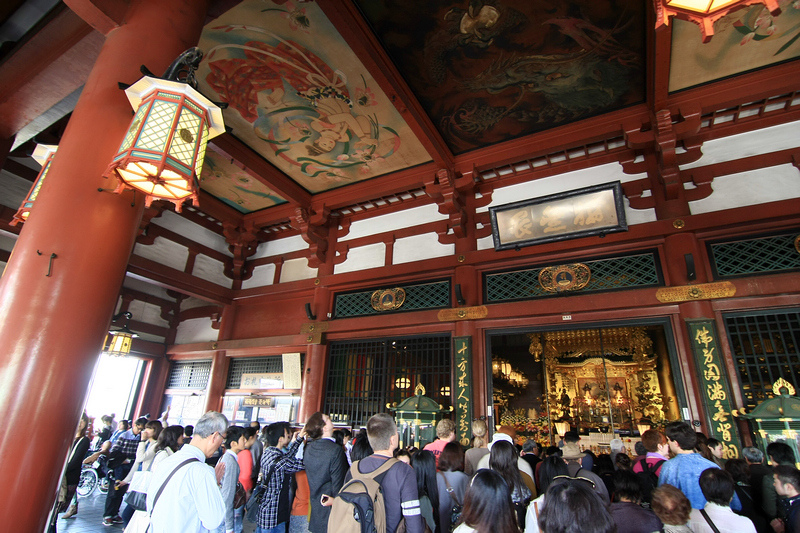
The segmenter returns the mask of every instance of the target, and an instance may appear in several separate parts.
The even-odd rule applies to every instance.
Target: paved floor
[[[57,532],[79,533],[96,532],[102,531],[107,532],[123,532],[122,525],[103,526],[102,521],[106,495],[96,489],[93,493],[86,497],[78,497],[78,513],[74,517],[65,520],[59,517],[57,524]]]
[[[91,495],[82,498],[78,498],[78,513],[72,518],[66,520],[59,517],[57,524],[57,532],[76,533],[101,532],[114,533],[123,531],[122,525],[103,526],[102,519],[106,495],[99,492],[99,490],[95,490]],[[253,533],[255,530],[255,524],[245,522],[244,533]],[[122,508],[124,509],[125,505],[124,502]]]

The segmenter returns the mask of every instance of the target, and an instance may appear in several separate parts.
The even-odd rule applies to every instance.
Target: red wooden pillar
[[[72,440],[87,389],[119,292],[143,207],[143,197],[137,194],[135,207],[131,206],[132,194],[118,195],[96,190],[117,185],[101,176],[122,140],[133,113],[117,82],[133,83],[142,76],[137,69],[142,63],[155,72],[162,72],[180,52],[197,43],[206,12],[206,2],[198,0],[133,1],[122,25],[109,33],[60,144],[58,153],[34,208],[19,237],[0,284],[0,408],[6,430],[0,433],[0,446],[5,455],[0,464],[0,478],[6,486],[26,489],[6,491],[0,514],[0,522],[19,531],[43,531],[59,484],[62,467]],[[33,445],[20,435],[46,420],[48,434]]]

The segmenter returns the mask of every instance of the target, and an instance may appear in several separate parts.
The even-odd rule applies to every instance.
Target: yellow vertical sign
[[[724,365],[719,355],[716,327],[712,320],[692,320],[687,322],[691,343],[701,385],[703,403],[706,413],[710,415],[712,436],[723,443],[725,458],[739,458],[739,436],[732,410],[729,387]]]
[[[471,361],[472,357],[471,342],[471,337],[455,337],[454,341],[455,365],[455,392],[454,396],[457,438],[464,445],[468,445],[471,433],[472,405],[471,386]]]

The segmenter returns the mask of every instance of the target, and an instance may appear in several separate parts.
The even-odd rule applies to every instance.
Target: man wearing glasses
[[[209,411],[201,417],[195,426],[191,441],[174,454],[162,461],[152,475],[147,494],[147,507],[151,514],[151,533],[197,532],[213,531],[222,524],[225,514],[225,506],[219,487],[219,480],[213,468],[204,462],[221,446],[229,424],[227,418],[219,412]]]

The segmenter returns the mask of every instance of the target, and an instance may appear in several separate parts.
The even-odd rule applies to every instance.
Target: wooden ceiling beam
[[[209,147],[222,156],[236,161],[239,166],[251,176],[283,197],[289,202],[305,207],[311,204],[312,197],[310,193],[271,164],[253,150],[229,133],[225,133],[210,141]]]
[[[154,261],[137,256],[132,254],[128,266],[128,272],[139,279],[161,287],[217,304],[224,304],[228,305],[232,303],[234,291],[166,266],[160,264]]]
[[[195,206],[196,209],[212,217],[220,222],[229,222],[233,224],[240,225],[245,215],[232,207],[226,204],[207,192],[201,190],[199,196],[199,206]],[[213,231],[219,233],[221,232],[215,229]]]
[[[15,175],[28,181],[34,182],[39,172],[13,159],[7,158],[3,166],[3,170]]]
[[[438,168],[452,168],[454,156],[441,135],[386,52],[367,21],[363,17],[354,2],[343,2],[339,0],[317,0],[317,3],[390,100],[433,159]]]
[[[0,65],[0,138],[10,138],[26,125],[57,104],[84,84],[104,42],[103,36],[95,31],[71,10],[64,8],[22,45],[15,50],[9,58]]]

